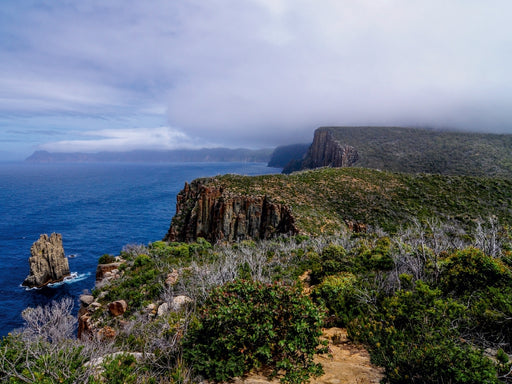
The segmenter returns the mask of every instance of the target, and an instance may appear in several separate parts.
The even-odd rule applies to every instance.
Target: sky
[[[55,152],[94,152],[112,150],[194,148],[218,146],[260,148],[286,144],[311,142],[316,127],[330,125],[396,125],[443,128],[512,134],[512,27],[510,22],[512,0],[151,0],[2,0],[0,6],[0,160],[25,158],[37,149]]]

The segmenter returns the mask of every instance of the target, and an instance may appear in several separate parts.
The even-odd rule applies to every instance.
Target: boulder
[[[179,312],[187,305],[194,301],[189,296],[179,295],[174,297],[170,302],[164,302],[158,307],[157,316],[162,316],[166,314],[171,311],[175,312]]]
[[[41,287],[48,284],[61,281],[66,277],[70,276],[69,264],[64,252],[62,241],[62,236],[53,232],[50,237],[46,234],[42,234],[38,240],[34,242],[31,248],[31,257],[29,258],[30,272],[22,285],[29,287]]]
[[[172,301],[170,307],[172,311],[178,312],[184,308],[190,303],[194,302],[193,301],[190,297],[182,295],[178,295],[180,296],[175,296]]]
[[[126,312],[127,308],[127,304],[125,300],[119,300],[109,303],[108,306],[109,312],[114,316],[119,316]]]
[[[158,307],[157,316],[160,317],[168,313],[169,311],[169,303],[165,302]]]
[[[167,286],[171,286],[176,284],[179,278],[179,272],[175,269],[173,269],[171,273],[168,274],[166,280],[165,279],[165,283]]]
[[[78,319],[78,323],[77,338],[80,339],[85,336],[90,336],[92,332],[91,318],[90,314],[86,312],[87,313],[81,314],[79,313]]]
[[[107,277],[107,273],[110,272],[117,270],[121,264],[120,262],[113,262],[115,263],[103,264],[98,264],[96,271],[96,281],[99,281]]]
[[[86,294],[81,294],[83,295],[80,295],[79,299],[82,305],[83,304],[84,306],[88,306],[94,302],[94,296]]]
[[[97,337],[100,341],[107,340],[113,340],[117,334],[115,329],[109,326],[104,326],[103,328],[98,331]]]

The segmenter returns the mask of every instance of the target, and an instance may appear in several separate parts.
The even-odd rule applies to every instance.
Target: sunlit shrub
[[[197,322],[191,324],[183,344],[185,358],[199,374],[203,375],[208,379],[219,381],[242,375],[252,369],[264,366],[272,369],[271,377],[277,375],[280,370],[285,371],[281,381],[293,383],[302,383],[321,372],[321,366],[313,362],[313,356],[318,350],[324,313],[297,287],[286,286],[278,283],[272,284],[264,284],[259,282],[236,280],[213,290],[203,306],[199,310]]]
[[[466,249],[455,252],[444,261],[442,271],[442,282],[445,291],[459,294],[470,293],[488,286],[505,286],[512,282],[512,275],[510,269],[500,260],[484,254],[481,250],[474,248],[466,248]]]
[[[334,318],[334,323],[340,326],[344,326],[357,315],[361,313],[362,309],[359,304],[356,295],[356,289],[357,277],[349,272],[328,276],[320,284],[315,287],[312,293],[312,297],[318,301],[324,303],[328,310],[330,315]]]
[[[383,301],[380,312],[371,316],[363,316],[351,322],[348,330],[351,337],[366,344],[370,351],[373,363],[385,367],[387,380],[392,383],[498,383],[495,365],[481,351],[461,341],[458,325],[465,318],[465,306],[452,299],[444,299],[439,289],[433,289],[421,281],[417,281],[414,289],[410,291],[400,291]]]

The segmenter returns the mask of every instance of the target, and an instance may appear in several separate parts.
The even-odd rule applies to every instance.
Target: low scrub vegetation
[[[488,383],[511,382],[512,326],[512,246],[509,228],[493,218],[474,223],[471,228],[433,220],[415,221],[391,234],[378,229],[362,233],[342,232],[330,235],[283,237],[269,241],[211,245],[202,239],[190,244],[156,242],[148,245],[127,246],[117,257],[121,265],[115,277],[105,280],[95,288],[91,323],[96,331],[77,340],[74,335],[77,320],[70,315],[72,303],[69,299],[46,307],[27,309],[23,314],[25,326],[4,338],[0,344],[0,381],[10,383],[189,383],[203,380],[222,381],[259,369],[288,383],[304,383],[322,371],[312,360],[324,347],[320,339],[321,327],[345,326],[352,340],[365,346],[369,351],[373,362],[385,369],[385,381],[391,383]],[[108,304],[115,300],[126,300],[126,312],[114,317],[108,310]],[[189,297],[184,306],[173,307],[176,297]]]
[[[184,341],[184,356],[196,372],[216,381],[223,381],[246,374],[253,369],[271,368],[270,377],[276,376],[280,371],[284,372],[282,381],[292,383],[301,383],[306,381],[312,376],[318,376],[322,371],[321,366],[313,362],[314,355],[319,351],[323,311],[317,306],[296,286],[288,286],[281,283],[265,284],[259,282],[243,280],[235,280],[213,290],[199,311],[197,320],[191,324]]]
[[[390,127],[328,127],[320,129],[329,131],[341,143],[355,147],[359,154],[359,160],[355,166],[377,169],[383,169],[398,172],[417,173],[424,172],[450,175],[493,176],[501,176],[510,178],[512,174],[512,159],[511,155],[512,141],[512,135],[476,133],[412,128]]]
[[[479,218],[494,216],[499,217],[503,225],[512,225],[512,178],[493,178],[450,176],[434,174],[412,174],[398,173],[362,168],[322,168],[314,170],[298,172],[290,175],[269,175],[250,177],[235,175],[225,175],[201,180],[204,186],[214,186],[223,190],[225,194],[256,195],[265,196],[272,201],[291,207],[296,226],[301,232],[316,236],[336,233],[339,229],[347,224],[356,226],[361,223],[367,227],[380,228],[391,234],[397,233],[401,227],[408,227],[413,220],[426,222],[434,218],[457,228],[461,227],[466,230],[473,230]]]

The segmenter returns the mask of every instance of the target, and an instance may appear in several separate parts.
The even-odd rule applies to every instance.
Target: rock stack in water
[[[68,260],[65,255],[62,240],[61,234],[52,233],[50,237],[46,234],[42,234],[38,240],[31,246],[31,256],[29,259],[30,269],[30,273],[21,285],[29,287],[41,287],[48,284],[61,281],[66,277],[70,275]]]

